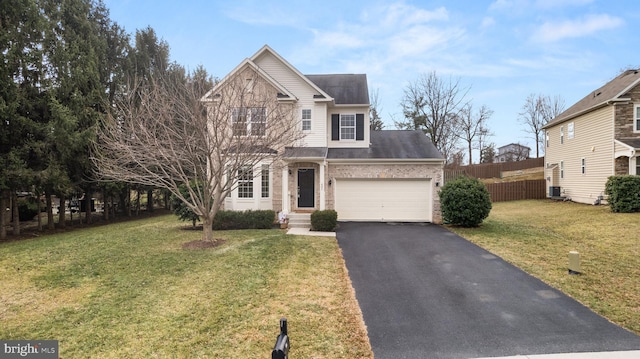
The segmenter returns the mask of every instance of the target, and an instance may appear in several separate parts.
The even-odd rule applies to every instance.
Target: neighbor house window
[[[234,136],[264,136],[266,132],[266,109],[262,107],[246,108],[234,108],[232,111],[232,127]]]
[[[546,132],[545,140],[546,144],[547,149],[550,145],[549,138],[550,138],[549,131],[546,131]]]
[[[586,172],[586,162],[585,158],[581,158],[581,173],[583,176]]]
[[[238,198],[253,198],[253,169],[249,166],[244,166],[238,170]]]
[[[311,129],[311,109],[303,109],[302,112],[302,130],[305,131],[310,131]]]
[[[270,182],[269,171],[269,165],[267,164],[263,164],[261,168],[262,173],[261,174],[261,197],[264,198],[268,198],[270,193],[269,182]]]
[[[572,122],[568,124],[567,129],[568,133],[567,134],[568,139],[573,139],[574,137],[574,123]]]
[[[563,179],[564,177],[564,162],[562,161],[560,161],[560,178]]]
[[[340,140],[356,140],[356,119],[354,114],[340,114]]]
[[[634,132],[640,132],[640,105],[635,105],[634,108]]]
[[[561,126],[560,129],[560,143],[563,144],[564,142],[564,126]]]
[[[640,157],[635,157],[635,175],[640,175]]]

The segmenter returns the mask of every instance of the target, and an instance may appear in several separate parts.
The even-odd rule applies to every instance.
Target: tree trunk
[[[20,223],[19,218],[18,199],[17,194],[14,190],[12,193],[12,200],[13,210],[12,214],[13,218],[12,217],[13,223],[13,235],[17,236],[20,235]]]
[[[38,191],[35,191],[35,196],[37,203],[37,230],[41,232],[43,228],[42,227],[41,209],[40,194]]]
[[[2,190],[1,192],[0,190],[0,240],[2,240],[6,239],[7,235],[6,230],[6,217],[8,201],[7,200],[7,191]]]
[[[135,212],[136,216],[139,216],[140,208],[140,202],[141,196],[139,188],[137,191],[136,189],[136,208]]]
[[[153,190],[151,189],[147,191],[147,211],[149,212],[153,212]]]
[[[91,218],[92,216],[92,208],[91,204],[92,200],[91,196],[91,192],[90,188],[87,188],[85,195],[85,223],[87,224],[91,224],[92,222]]]
[[[66,228],[66,198],[64,195],[60,195],[59,203],[58,218],[58,224],[59,228],[63,229]]]
[[[51,193],[45,192],[46,207],[48,223],[47,224],[47,228],[50,229],[54,229],[55,225],[53,213],[53,206],[52,197]]]
[[[202,240],[205,241],[212,241],[213,239],[213,230],[212,226],[213,222],[212,219],[208,218],[203,218],[203,229]]]

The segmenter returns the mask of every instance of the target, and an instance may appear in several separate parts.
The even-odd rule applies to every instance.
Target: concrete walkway
[[[288,229],[287,234],[297,235],[314,236],[336,237],[336,232],[329,232],[311,231],[310,228],[292,228]]]
[[[376,359],[443,358],[448,359],[493,357],[563,359],[640,358],[640,337],[608,321],[561,292],[440,226],[428,224],[412,224],[358,223],[340,223],[337,236],[364,319]]]

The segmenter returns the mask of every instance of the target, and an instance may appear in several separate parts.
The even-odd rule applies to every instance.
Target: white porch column
[[[289,198],[289,191],[288,187],[289,175],[288,176],[289,169],[288,164],[285,164],[282,171],[282,209],[283,213],[287,214],[291,212],[290,211],[289,205],[290,207]]]
[[[325,210],[326,201],[325,198],[325,170],[326,162],[321,162],[320,161],[319,166],[320,192],[320,204],[319,209],[321,210]]]

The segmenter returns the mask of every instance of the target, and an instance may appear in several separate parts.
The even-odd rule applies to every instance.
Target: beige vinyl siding
[[[320,94],[316,90],[296,73],[274,56],[269,53],[265,53],[254,62],[275,80],[298,98],[297,107],[297,119],[301,120],[301,109],[312,109],[312,127],[311,131],[307,133],[303,141],[302,145],[310,147],[327,147],[326,136],[327,131],[326,124],[326,103],[319,103],[314,100],[314,95]]]
[[[557,125],[549,129],[549,145],[546,149],[545,162],[551,165],[564,161],[564,178],[558,178],[557,182],[561,188],[562,195],[569,198],[573,201],[592,204],[599,196],[604,194],[604,188],[607,178],[614,173],[613,107],[607,106],[566,122]],[[573,122],[574,134],[573,138],[569,138],[567,134],[568,125]],[[564,144],[560,143],[560,127],[564,127]],[[552,178],[551,168],[545,168],[545,178]],[[582,161],[583,157],[585,162],[585,174],[582,173]]]

